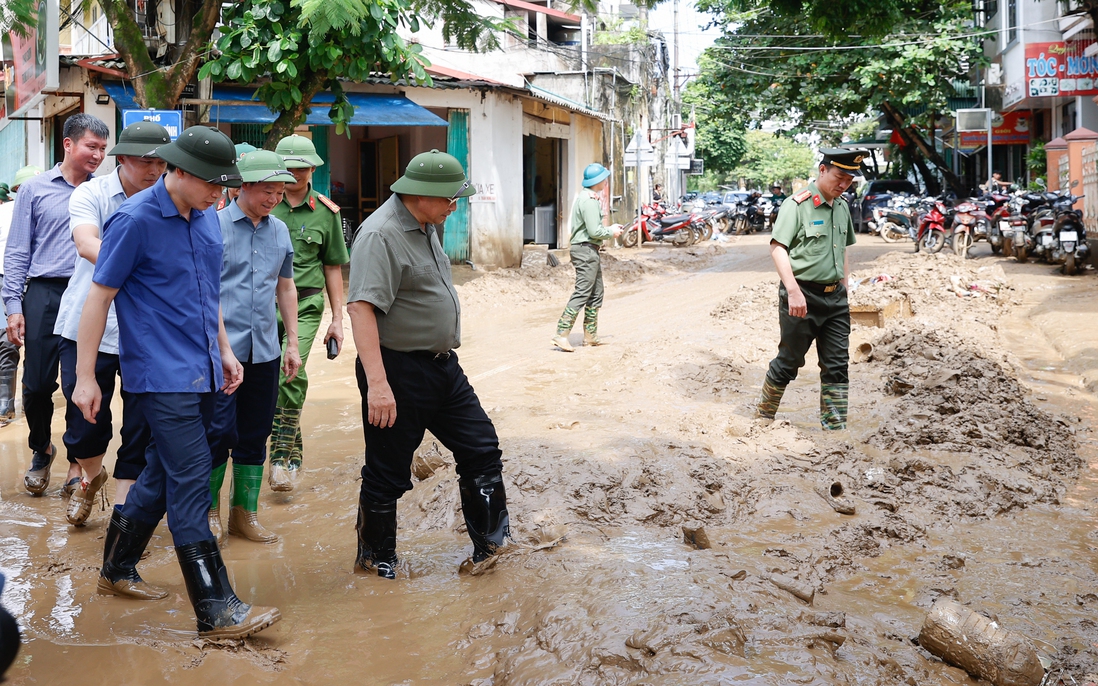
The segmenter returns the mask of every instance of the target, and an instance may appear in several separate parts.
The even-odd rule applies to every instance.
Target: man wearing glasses
[[[458,198],[474,195],[460,163],[450,155],[434,150],[413,157],[404,175],[390,187],[394,194],[362,224],[354,241],[349,281],[348,308],[357,355],[356,376],[362,400],[362,414],[366,448],[359,502],[356,570],[375,571],[383,578],[396,578],[397,499],[412,488],[410,470],[413,456],[427,429],[454,454],[464,517],[474,553],[463,569],[487,563],[510,535],[497,434],[453,352],[460,344],[460,303],[452,282],[449,261],[438,239],[438,229],[455,208]]]
[[[280,377],[278,398],[272,428],[269,482],[273,491],[291,492],[301,472],[303,448],[300,420],[308,386],[306,364],[323,315],[326,290],[333,319],[323,339],[326,345],[334,339],[337,355],[343,341],[343,284],[341,266],[349,261],[338,204],[311,188],[311,178],[316,167],[324,164],[310,139],[292,134],[280,140],[275,149],[296,181],[286,184],[284,198],[270,214],[287,225],[294,249],[294,277],[298,300],[298,339],[302,367],[295,378]],[[286,330],[280,320],[279,334],[286,350]]]

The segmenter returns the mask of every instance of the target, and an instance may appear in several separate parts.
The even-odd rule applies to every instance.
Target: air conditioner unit
[[[985,86],[999,86],[1003,85],[1003,74],[1001,64],[993,63],[988,66],[985,77]]]

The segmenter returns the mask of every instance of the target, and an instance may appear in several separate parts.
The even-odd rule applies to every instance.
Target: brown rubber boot
[[[249,511],[244,507],[235,505],[231,507],[228,523],[228,533],[251,541],[268,544],[278,542],[279,536],[264,528],[257,520],[257,512]]]
[[[208,523],[212,534],[221,548],[224,544],[226,539],[226,533],[221,520],[219,508],[215,508],[208,511]]]

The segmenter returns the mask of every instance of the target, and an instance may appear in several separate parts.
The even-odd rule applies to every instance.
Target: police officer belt
[[[441,361],[448,360],[451,355],[450,351],[437,353],[427,350],[425,351],[410,351],[408,354],[431,359],[433,361]]]
[[[587,246],[593,249],[598,253],[601,249],[599,245],[591,242],[582,242],[577,245],[582,245]]]
[[[836,291],[841,285],[840,281],[826,284],[801,280],[797,279],[797,283],[803,288],[820,293],[831,293]]]
[[[303,288],[297,290],[298,299],[299,301],[317,294],[323,290],[320,288]]]

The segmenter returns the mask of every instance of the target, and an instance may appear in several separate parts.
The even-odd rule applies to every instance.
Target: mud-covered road
[[[351,574],[362,436],[351,354],[330,362],[313,352],[310,397],[304,416],[307,473],[299,490],[287,497],[264,491],[259,517],[283,539],[270,547],[231,538],[224,553],[238,595],[282,610],[280,624],[238,645],[199,642],[166,527],[162,525],[140,570],[148,581],[171,589],[168,600],[146,603],[94,595],[107,514],[97,510],[82,530],[67,526],[59,492],[65,465],[58,460],[48,496],[32,499],[20,485],[30,458],[22,419],[0,431],[0,567],[10,579],[2,601],[21,621],[27,641],[9,677],[13,684],[626,684],[961,684],[977,682],[929,655],[913,641],[933,600],[950,596],[1031,637],[1044,657],[1079,683],[1098,670],[1098,543],[1094,392],[1098,390],[1098,281],[1093,272],[1066,278],[1047,265],[1016,265],[977,245],[974,259],[917,255],[861,235],[851,255],[856,277],[866,280],[851,296],[855,306],[907,302],[914,314],[886,319],[884,327],[854,327],[850,430],[824,435],[818,426],[818,378],[813,357],[786,395],[778,423],[760,428],[749,417],[777,338],[776,282],[763,235],[692,247],[610,251],[605,258],[608,298],[599,323],[605,346],[561,354],[548,343],[573,281],[570,266],[549,268],[538,254],[522,270],[458,273],[464,311],[461,361],[500,433],[515,544],[482,576],[458,575],[468,551],[450,457],[426,442],[423,478],[399,504],[401,572],[396,582]],[[854,515],[838,514],[816,491],[840,482]],[[775,573],[790,578],[814,596],[811,605],[770,582]],[[683,527],[703,527],[712,547],[699,550],[683,542]],[[64,429],[57,412],[55,442]]]

